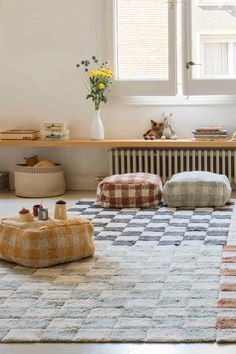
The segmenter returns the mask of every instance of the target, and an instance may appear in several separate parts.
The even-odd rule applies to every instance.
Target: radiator
[[[109,157],[110,175],[114,174],[140,172],[147,172],[157,174],[161,177],[164,182],[170,178],[173,174],[180,172],[197,170],[214,172],[227,175],[231,183],[236,184],[236,150],[224,149],[217,150],[205,149],[134,149],[117,149],[109,150]]]

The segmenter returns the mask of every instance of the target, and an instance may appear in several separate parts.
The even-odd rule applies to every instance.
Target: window
[[[175,95],[176,89],[176,44],[175,35],[176,7],[170,7],[167,0],[108,0],[108,4],[109,12],[113,14],[113,36],[110,37],[114,44],[113,53],[109,53],[109,57],[113,56],[113,62],[117,81],[113,88],[113,93],[120,95],[145,96],[170,95]]]
[[[119,0],[117,3],[117,41],[118,45],[117,50],[117,77],[120,79],[137,79],[157,79],[168,80],[168,7],[166,1],[149,0],[147,5],[145,0]]]
[[[235,53],[236,37],[236,0],[191,0],[183,14],[186,18],[186,22],[187,33],[184,39],[184,44],[187,49],[187,62],[192,61],[196,64],[201,65],[192,65],[187,71],[187,82],[188,86],[183,89],[191,95],[196,94],[236,94],[236,75],[235,71],[236,59]]]
[[[113,32],[110,38],[114,45],[109,56],[113,58],[116,80],[114,87],[116,95],[130,96],[155,96],[162,95],[167,96],[176,95],[178,89],[187,95],[221,94],[236,95],[236,0],[174,0],[107,0],[109,11],[113,19]]]

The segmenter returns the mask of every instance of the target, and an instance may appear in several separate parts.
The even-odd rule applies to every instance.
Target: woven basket
[[[51,166],[53,167],[43,168],[29,167],[25,165],[17,165],[14,172],[15,182],[15,194],[21,197],[38,198],[58,196],[64,194],[65,190],[65,183],[63,170],[61,165]]]

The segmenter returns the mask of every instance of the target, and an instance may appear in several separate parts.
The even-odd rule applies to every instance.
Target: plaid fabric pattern
[[[231,194],[231,188],[230,183],[228,179],[225,175],[221,175],[213,173],[200,171],[196,171],[192,172],[185,172],[176,174],[166,183],[164,187],[163,194],[165,200],[168,206],[173,207],[200,207],[213,206],[217,207],[224,206],[229,199]]]
[[[78,260],[93,255],[95,250],[93,240],[93,233],[94,229],[92,223],[87,220],[81,220],[77,218],[66,220],[57,220],[40,221],[36,220],[28,223],[23,223],[16,218],[5,218],[0,221],[0,258],[5,260],[10,261],[29,267],[46,267],[60,263]]]
[[[100,205],[105,208],[128,208],[139,207],[148,208],[157,206],[160,202],[162,197],[162,184],[161,180],[157,175],[146,173],[132,173],[126,174],[114,175],[106,178],[99,183],[97,190],[97,200]]]

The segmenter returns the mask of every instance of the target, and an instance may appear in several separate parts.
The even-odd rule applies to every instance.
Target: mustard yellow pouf
[[[93,239],[94,228],[91,222],[85,219],[72,218],[67,220],[53,220],[41,221],[35,220],[31,222],[21,222],[17,216],[10,218],[5,218],[0,221],[0,259],[10,261],[28,267],[46,267],[60,263],[79,260],[93,255],[95,250]]]

